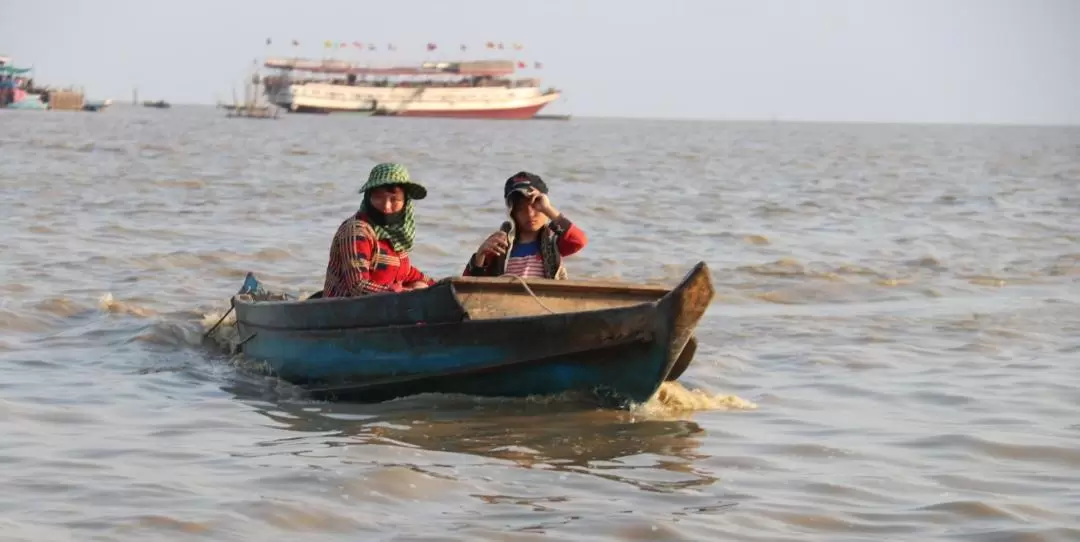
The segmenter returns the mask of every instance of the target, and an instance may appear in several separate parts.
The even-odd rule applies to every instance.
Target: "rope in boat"
[[[516,280],[521,283],[521,284],[534,300],[542,307],[552,314],[558,314],[550,308],[535,294],[527,283],[525,279],[517,275],[509,274],[505,274],[502,276],[506,276]]]

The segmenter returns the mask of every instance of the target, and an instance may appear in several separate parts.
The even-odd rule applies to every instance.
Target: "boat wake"
[[[139,374],[166,372],[185,372],[199,379],[225,380],[228,387],[241,389],[244,396],[291,401],[323,403],[310,398],[301,388],[275,378],[265,363],[245,357],[240,351],[241,339],[237,333],[235,313],[228,310],[229,300],[222,300],[179,311],[161,311],[138,299],[121,300],[106,292],[93,302],[81,302],[66,298],[51,299],[38,304],[29,314],[7,311],[0,321],[0,326],[27,331],[42,331],[59,323],[63,327],[70,325],[106,340],[115,347],[127,349],[133,347],[167,356],[154,355],[134,370]],[[703,388],[675,381],[664,383],[648,401],[631,406],[630,415],[647,419],[683,419],[699,411],[745,410],[756,409],[756,405],[737,396],[713,393]],[[546,410],[570,408],[586,399],[569,393],[554,396],[530,397],[525,399],[489,398],[432,394],[393,401],[397,408],[421,403],[445,405],[467,403],[478,409],[511,407],[516,404],[525,409],[539,406]],[[47,341],[69,341],[72,331],[51,334]],[[175,353],[183,351],[193,354],[178,361]],[[86,319],[106,318],[94,324]]]
[[[700,411],[753,410],[758,408],[756,404],[735,395],[721,394],[714,394],[700,388],[688,388],[679,381],[668,381],[663,383],[657,392],[644,404],[635,406],[633,411],[650,419],[671,418],[683,418],[692,413]]]

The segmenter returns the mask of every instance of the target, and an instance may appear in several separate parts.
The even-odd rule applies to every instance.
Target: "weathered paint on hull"
[[[254,336],[243,348],[246,356],[266,360],[271,369],[284,380],[339,390],[335,396],[366,400],[381,400],[402,395],[439,392],[511,397],[608,389],[601,394],[605,402],[622,404],[647,400],[663,381],[673,362],[667,348],[668,334],[654,320],[655,304],[644,304],[635,308],[500,320],[467,321],[418,326],[336,330],[293,331],[237,324],[241,336]],[[350,382],[324,387],[317,383]]]
[[[297,353],[296,348],[305,348],[294,341],[269,338],[260,342],[259,348],[245,349],[246,355],[259,359],[266,358],[271,369],[287,380],[302,382],[309,374],[326,373],[326,360],[338,359],[337,367],[359,369],[363,365],[406,365],[495,367],[481,369],[471,373],[440,374],[418,379],[412,378],[365,388],[349,386],[321,391],[319,387],[312,389],[314,397],[322,399],[372,402],[425,393],[461,394],[492,397],[511,397],[542,396],[575,393],[596,399],[599,404],[616,407],[645,402],[657,391],[671,365],[663,345],[636,342],[613,348],[604,353],[592,352],[566,355],[534,361],[526,365],[499,365],[499,361],[508,355],[504,349],[485,347],[451,347],[407,359],[400,355],[372,353],[370,358],[339,344],[328,344],[316,351],[304,349],[310,360],[322,362],[285,362],[280,356]]]

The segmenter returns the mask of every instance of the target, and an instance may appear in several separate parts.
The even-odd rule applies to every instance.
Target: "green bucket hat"
[[[382,163],[373,167],[366,183],[358,190],[361,194],[378,187],[392,185],[401,185],[411,199],[420,200],[426,198],[427,192],[425,187],[410,178],[409,172],[403,165],[395,163]]]

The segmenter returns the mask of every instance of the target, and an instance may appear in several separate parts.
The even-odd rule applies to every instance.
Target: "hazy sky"
[[[0,0],[0,53],[15,57],[18,65],[34,65],[40,83],[84,85],[91,99],[130,100],[132,88],[138,86],[140,100],[164,99],[177,103],[208,103],[230,98],[253,58],[271,54],[322,57],[322,41],[395,43],[399,51],[368,53],[367,57],[404,62],[461,56],[458,48],[463,42],[478,51],[486,41],[521,42],[525,50],[508,58],[543,62],[543,82],[565,90],[563,101],[545,112],[566,112],[578,115],[692,118],[984,123],[1080,124],[1080,0],[853,0],[849,1],[773,0],[426,0],[363,1],[115,0]],[[428,41],[441,46],[436,55],[425,52]]]

